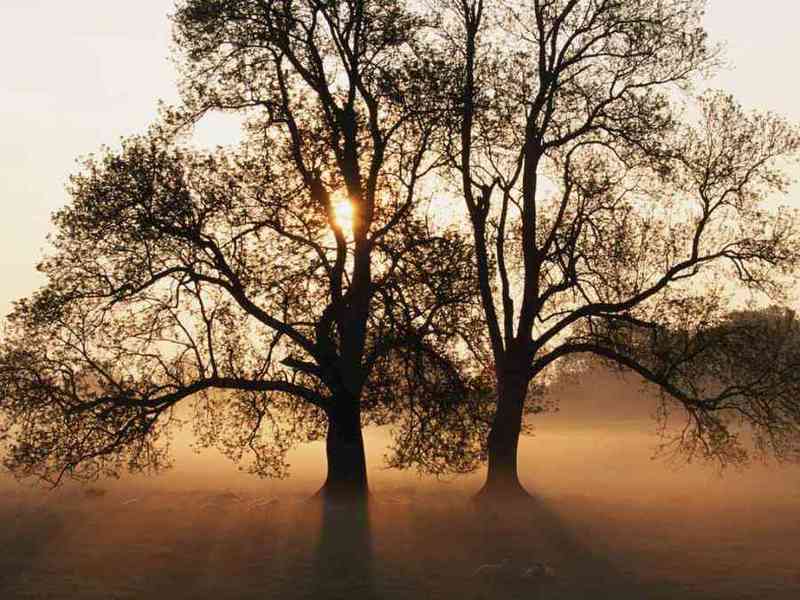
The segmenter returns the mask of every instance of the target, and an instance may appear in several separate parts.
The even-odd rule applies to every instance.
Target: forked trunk
[[[326,481],[317,494],[325,500],[359,501],[367,499],[368,491],[365,454],[360,421],[360,415],[357,404],[345,407],[338,407],[328,412],[328,429],[326,441],[326,449],[328,470]]]
[[[478,494],[479,499],[510,499],[530,497],[519,482],[517,459],[518,446],[522,425],[524,403],[527,390],[527,380],[521,381],[500,380],[498,387],[498,406],[488,439],[488,469],[486,482]]]

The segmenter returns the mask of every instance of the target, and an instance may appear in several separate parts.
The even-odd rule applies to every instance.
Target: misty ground
[[[698,466],[676,468],[651,460],[654,424],[646,419],[650,407],[634,387],[603,377],[562,389],[562,412],[538,418],[537,435],[524,441],[521,456],[524,484],[537,495],[535,502],[521,510],[493,511],[477,507],[469,498],[480,485],[480,475],[443,482],[380,469],[383,439],[379,431],[368,436],[373,499],[365,514],[307,501],[323,477],[320,445],[306,447],[293,455],[293,478],[284,482],[261,481],[242,474],[214,454],[195,455],[178,451],[175,471],[156,478],[139,477],[84,486],[70,485],[54,492],[0,480],[0,598],[140,598],[169,599],[422,598],[509,599],[604,598],[627,599],[795,599],[800,597],[800,469],[759,466],[719,478],[713,470]]]

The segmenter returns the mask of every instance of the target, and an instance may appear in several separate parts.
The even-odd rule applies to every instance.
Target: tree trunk
[[[358,404],[347,406],[338,406],[328,412],[328,429],[326,441],[326,449],[328,470],[326,481],[317,494],[325,500],[359,501],[367,499],[368,493],[366,463]]]
[[[488,438],[488,469],[486,482],[478,494],[478,499],[521,499],[530,497],[519,481],[517,463],[518,444],[522,426],[524,404],[527,391],[527,379],[519,380],[506,376],[498,380],[498,405]]]

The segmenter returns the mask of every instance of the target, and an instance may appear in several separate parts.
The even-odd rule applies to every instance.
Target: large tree
[[[469,392],[458,349],[449,345],[470,312],[457,307],[470,301],[468,245],[425,219],[425,177],[436,164],[427,141],[436,133],[444,105],[439,96],[417,94],[437,72],[424,38],[426,19],[401,2],[353,1],[183,0],[173,18],[185,103],[147,133],[88,159],[70,184],[71,202],[55,215],[54,252],[39,265],[49,283],[30,298],[18,302],[9,320],[0,358],[0,429],[7,447],[6,464],[21,475],[36,474],[56,483],[64,476],[86,477],[161,466],[166,460],[166,435],[174,422],[191,418],[203,443],[219,445],[236,459],[251,456],[250,469],[262,474],[284,475],[286,450],[297,442],[326,436],[328,469],[324,492],[359,497],[368,493],[362,424],[403,421],[412,433],[423,413],[448,423],[447,400]],[[214,109],[243,111],[247,124],[242,147],[206,152],[193,150],[176,135]],[[426,438],[427,447],[408,460],[441,471],[452,451]],[[459,440],[448,432],[438,438],[445,445]]]
[[[786,276],[796,265],[798,250],[797,219],[791,211],[766,208],[773,195],[786,189],[782,160],[795,156],[800,145],[797,130],[776,115],[746,112],[729,95],[713,91],[695,99],[692,84],[717,66],[719,54],[702,28],[703,0],[441,0],[442,47],[457,73],[451,135],[442,146],[455,191],[464,197],[473,234],[479,290],[495,368],[497,405],[488,441],[489,463],[485,494],[525,495],[517,474],[517,446],[532,382],[542,381],[548,367],[565,357],[589,354],[635,372],[664,391],[691,417],[681,447],[713,457],[741,457],[745,447],[731,416],[750,428],[764,447],[786,457],[800,440],[799,387],[790,365],[798,365],[797,349],[780,361],[752,360],[755,355],[765,356],[776,328],[754,320],[746,327],[727,328],[724,316],[737,297],[785,301]],[[778,337],[787,338],[796,324],[788,319]]]

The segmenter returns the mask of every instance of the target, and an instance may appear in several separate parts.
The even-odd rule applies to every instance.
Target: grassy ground
[[[367,513],[324,508],[308,500],[324,477],[323,445],[309,445],[292,455],[292,478],[282,482],[262,481],[239,474],[217,455],[194,455],[178,448],[177,469],[167,476],[99,483],[97,488],[69,486],[54,492],[23,487],[0,477],[0,600],[32,599],[275,600],[449,599],[786,600],[800,599],[800,468],[759,467],[720,478],[709,468],[696,466],[674,469],[650,459],[655,442],[649,404],[638,388],[610,378],[594,378],[561,391],[562,412],[536,418],[537,436],[523,440],[520,457],[523,484],[540,495],[524,509],[481,510],[469,499],[481,482],[481,475],[448,483],[420,479],[380,469],[386,438],[379,432],[367,433],[373,499]]]
[[[410,598],[531,598],[704,599],[743,598],[794,599],[800,597],[800,516],[785,505],[783,514],[754,515],[742,510],[714,516],[712,527],[703,518],[704,503],[612,504],[586,495],[540,498],[523,508],[488,510],[475,506],[461,490],[428,488],[419,491],[406,487],[377,490],[366,514],[339,507],[325,508],[301,495],[268,496],[225,490],[159,490],[151,486],[141,489],[118,487],[107,491],[76,489],[46,495],[7,488],[0,499],[0,545],[0,598],[192,599]]]

